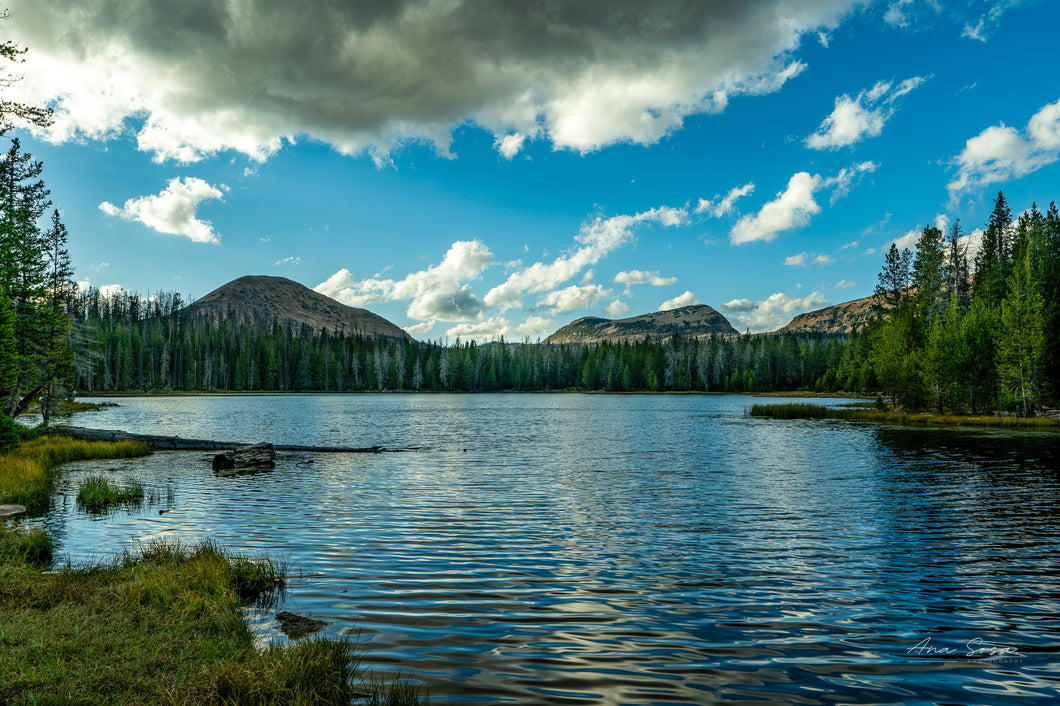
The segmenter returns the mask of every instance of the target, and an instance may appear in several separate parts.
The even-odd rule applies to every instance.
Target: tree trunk
[[[212,463],[213,471],[219,471],[258,468],[262,469],[275,467],[275,453],[272,443],[262,443],[234,450],[226,451],[215,456]]]

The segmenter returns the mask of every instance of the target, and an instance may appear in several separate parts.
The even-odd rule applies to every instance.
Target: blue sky
[[[162,290],[198,297],[243,274],[285,276],[352,305],[378,312],[422,339],[536,339],[581,316],[625,317],[692,303],[711,304],[742,330],[773,331],[798,313],[870,295],[889,243],[909,244],[925,225],[960,223],[973,244],[1001,188],[1016,211],[1060,197],[1060,92],[1053,53],[1060,4],[1044,1],[774,0],[650,3],[429,0],[383,3],[188,0],[177,9],[163,0],[12,0],[5,36],[30,50],[5,97],[54,108],[56,122],[47,130],[14,129],[25,149],[45,163],[45,178],[67,226],[78,281],[145,294]]]

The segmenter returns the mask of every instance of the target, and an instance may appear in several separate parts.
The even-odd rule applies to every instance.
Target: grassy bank
[[[10,503],[24,505],[32,511],[44,511],[47,507],[51,492],[54,470],[60,464],[81,460],[112,458],[128,458],[146,455],[149,451],[147,445],[141,442],[90,442],[54,436],[47,436],[23,443],[15,449],[0,456],[0,504]]]
[[[211,542],[185,546],[162,542],[149,544],[104,564],[78,569],[67,567],[47,572],[52,560],[52,541],[43,530],[24,531],[10,521],[0,521],[0,703],[25,704],[352,704],[421,704],[415,687],[380,680],[361,670],[352,643],[346,640],[311,639],[257,651],[243,611],[250,605],[268,608],[284,588],[284,569],[273,561],[236,555]],[[141,444],[74,441],[57,436],[28,442],[0,457],[0,502],[46,503],[56,464],[91,458],[124,457],[147,452]]]
[[[908,413],[899,411],[868,409],[857,409],[797,403],[769,405],[756,404],[751,409],[749,416],[778,419],[837,419],[911,425],[954,426],[966,426],[1023,428],[1060,429],[1060,420],[1047,417],[1022,418],[1018,417],[947,415],[924,413]]]

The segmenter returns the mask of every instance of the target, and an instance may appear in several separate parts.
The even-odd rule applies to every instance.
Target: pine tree
[[[915,299],[920,313],[930,321],[942,313],[945,306],[943,291],[946,280],[945,268],[946,256],[942,230],[933,226],[926,226],[917,243],[912,268],[912,285],[915,289]]]
[[[1003,192],[999,191],[983,237],[983,242],[975,261],[975,296],[982,298],[991,305],[997,305],[1004,299],[1007,292],[1007,282],[1011,269],[1010,257],[1011,243],[1011,210],[1008,205]]]

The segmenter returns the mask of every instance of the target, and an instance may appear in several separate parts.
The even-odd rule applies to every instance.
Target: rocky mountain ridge
[[[330,333],[371,337],[379,336],[407,340],[412,339],[405,331],[386,319],[367,310],[348,306],[286,278],[260,275],[240,277],[214,290],[183,309],[185,316],[210,316],[256,322],[267,325],[277,322],[283,324],[289,323],[299,327],[304,324],[316,332],[325,329]]]
[[[708,305],[694,305],[661,312],[657,312],[616,320],[594,317],[583,317],[561,328],[545,339],[545,343],[589,343],[603,341],[631,341],[640,340],[647,336],[654,338],[668,338],[675,333],[696,338],[712,334],[735,335],[739,333],[724,316]]]

